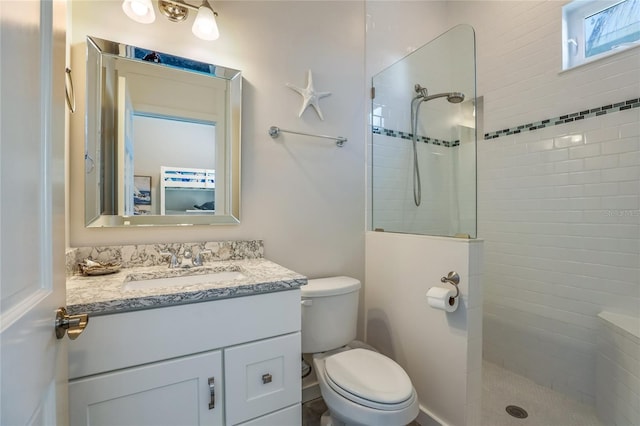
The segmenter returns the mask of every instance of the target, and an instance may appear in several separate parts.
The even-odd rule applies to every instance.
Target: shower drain
[[[523,419],[528,417],[528,415],[527,411],[522,408],[518,406],[512,405],[510,405],[506,407],[506,412],[513,417],[520,419]]]

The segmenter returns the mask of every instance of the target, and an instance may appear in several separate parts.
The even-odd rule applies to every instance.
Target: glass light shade
[[[151,0],[123,0],[122,8],[126,15],[133,20],[140,23],[145,23],[145,24],[154,22],[155,18],[155,13],[152,5]]]
[[[208,4],[205,1],[202,6],[200,6],[192,28],[194,35],[199,38],[205,40],[215,40],[219,38],[219,32],[214,13]]]

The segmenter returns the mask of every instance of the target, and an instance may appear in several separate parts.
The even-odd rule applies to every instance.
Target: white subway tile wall
[[[640,67],[638,47],[566,72],[561,72],[562,63],[561,42],[562,38],[561,9],[566,2],[546,1],[519,1],[499,2],[477,1],[455,1],[448,6],[451,26],[463,22],[471,25],[476,29],[477,51],[477,70],[478,96],[484,96],[485,120],[484,126],[487,131],[494,131],[551,118],[564,114],[638,98],[640,85],[638,74]]]
[[[640,47],[561,73],[561,7],[567,2],[533,1],[465,1],[445,2],[449,28],[462,22],[472,25],[476,30],[478,95],[483,97],[484,132],[490,133],[558,118],[551,126],[485,140],[481,134],[478,143],[478,237],[485,240],[483,349],[485,358],[585,402],[594,403],[597,315],[603,309],[630,315],[640,315],[640,135],[640,111],[638,107],[597,116],[605,106],[640,98]],[[410,12],[404,12],[409,23],[417,14],[431,20],[441,2],[414,3]],[[555,126],[563,114],[574,121]],[[368,2],[369,7],[381,7],[385,2]],[[575,121],[587,108],[589,117]],[[372,51],[382,41],[367,44]],[[385,127],[402,130],[389,121]],[[416,7],[424,7],[424,13],[416,13]]]
[[[451,154],[452,150],[459,149],[423,143],[417,144],[420,161],[422,184],[422,197],[425,202],[418,208],[414,206],[412,180],[413,176],[412,141],[385,135],[376,135],[373,140],[373,216],[375,226],[389,231],[436,235],[448,235],[452,226],[452,219],[458,215],[457,210],[451,211],[451,202],[446,204],[427,202],[429,200],[449,200],[450,188],[452,178],[453,162],[457,160],[457,156]]]
[[[630,109],[612,112],[640,96],[640,49],[636,48],[567,72],[561,72],[561,7],[567,2],[541,1],[484,2],[458,1],[448,4],[451,26],[463,21],[475,27],[477,44],[478,95],[483,97],[485,134],[496,139],[478,140],[478,236],[485,240],[483,351],[485,358],[580,400],[594,404],[597,315],[603,309],[640,316],[640,108],[632,101]],[[535,123],[550,126],[529,131]],[[519,133],[506,134],[522,125]],[[585,118],[576,120],[583,111]]]
[[[547,132],[536,131],[481,141],[478,146],[479,174],[479,233],[486,242],[484,352],[488,359],[525,374],[540,383],[562,391],[582,401],[593,403],[595,398],[594,381],[597,314],[604,309],[638,316],[640,304],[639,280],[640,262],[640,160],[638,144],[640,109],[635,108],[588,119],[587,131],[575,123],[558,125],[547,129],[556,132],[552,140]]]
[[[596,409],[599,416],[606,424],[625,425],[635,425],[640,424],[640,320],[636,317],[630,317],[613,314],[609,312],[603,312],[599,315],[600,324],[597,342],[598,348],[596,366]]]

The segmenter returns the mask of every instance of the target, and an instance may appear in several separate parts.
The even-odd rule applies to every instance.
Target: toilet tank
[[[307,285],[301,286],[302,308],[302,353],[313,353],[322,352],[338,348],[345,345],[354,340],[356,336],[357,318],[360,283],[357,279],[343,276],[309,280]]]

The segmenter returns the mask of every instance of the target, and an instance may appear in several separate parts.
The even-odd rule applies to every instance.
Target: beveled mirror
[[[241,71],[88,36],[87,41],[87,100],[85,123],[85,226],[92,227],[169,225],[239,224],[240,202]]]

